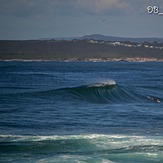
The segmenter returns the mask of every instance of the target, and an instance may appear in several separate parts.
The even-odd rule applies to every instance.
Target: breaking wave
[[[77,87],[65,88],[57,89],[56,91],[60,93],[63,91],[64,93],[68,93],[74,97],[75,98],[76,98],[88,101],[94,103],[119,103],[138,102],[145,102],[149,101],[154,102],[160,102],[160,100],[158,98],[147,95],[142,94],[133,89],[129,89],[128,87],[124,87],[119,85],[113,80],[107,80],[109,81],[100,82],[87,85],[85,85]]]
[[[69,87],[52,90],[50,90],[42,92],[41,93],[45,95],[51,96],[55,95],[59,96],[65,100],[67,99],[70,100],[76,99],[81,100],[87,101],[93,103],[119,103],[138,102],[145,102],[149,101],[154,102],[160,102],[160,100],[156,97],[142,94],[135,90],[126,86],[121,86],[117,84],[114,80],[106,80],[108,81],[104,81],[76,87]]]
[[[1,143],[0,142],[1,155],[0,157],[3,161],[5,157],[6,161],[25,162],[31,162],[28,160],[32,159],[36,162],[101,162],[99,163],[106,162],[162,162],[163,158],[162,156],[163,150],[163,145],[162,136],[158,137],[139,136],[117,135],[86,134],[88,135],[68,135],[58,136],[60,135],[52,136],[32,136],[0,135],[0,139]]]
[[[39,98],[49,98],[47,99],[55,98],[60,101],[60,100],[69,101],[78,100],[82,100],[93,103],[121,103],[140,102],[161,102],[160,98],[154,97],[156,96],[147,95],[136,90],[132,88],[130,88],[126,86],[121,86],[117,84],[114,80],[106,80],[108,81],[104,81],[90,84],[87,85],[83,85],[75,87],[68,87],[43,91],[37,92],[32,92],[20,93],[16,95],[18,97],[20,94],[20,97],[29,97],[33,98],[33,96]]]

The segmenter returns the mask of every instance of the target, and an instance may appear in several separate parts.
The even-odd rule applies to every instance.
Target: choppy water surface
[[[127,163],[136,162],[163,162],[163,74],[163,63],[134,63],[112,62],[103,63],[83,62],[15,62],[0,62],[0,162],[97,162],[123,162]]]

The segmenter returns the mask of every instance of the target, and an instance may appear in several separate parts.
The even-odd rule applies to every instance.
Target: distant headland
[[[163,62],[163,38],[128,38],[105,36],[95,34],[97,35],[89,35],[81,37],[58,38],[50,39],[26,40],[0,40],[0,60],[43,60],[66,61],[90,61],[94,62],[107,61],[120,61],[139,62],[154,61]]]

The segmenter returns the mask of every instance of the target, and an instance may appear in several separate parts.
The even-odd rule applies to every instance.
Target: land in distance
[[[154,43],[144,42],[140,43],[125,41],[110,41],[100,40],[88,39],[80,40],[77,39],[73,40],[18,40],[17,41],[11,40],[0,40],[0,60],[50,60],[73,61],[163,61],[163,43],[153,42]]]

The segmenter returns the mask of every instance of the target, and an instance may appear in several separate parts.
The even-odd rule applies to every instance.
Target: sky
[[[71,37],[87,35],[92,34],[100,34],[109,36],[130,37],[159,37],[163,38],[163,15],[157,13],[157,7],[156,9],[156,13],[149,14],[147,8],[149,6],[157,6],[160,13],[163,12],[163,0],[0,0],[0,40],[24,40],[44,38],[67,37]]]

